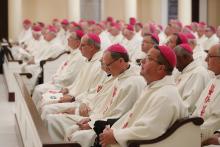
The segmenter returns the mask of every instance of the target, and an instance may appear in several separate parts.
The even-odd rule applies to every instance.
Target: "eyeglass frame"
[[[111,62],[107,64],[106,64],[102,62],[104,61],[100,60],[102,66],[109,67],[110,66],[115,62],[121,58],[117,58],[119,59],[115,59]]]
[[[213,58],[220,57],[220,56],[216,55],[213,55],[207,54],[207,58]]]

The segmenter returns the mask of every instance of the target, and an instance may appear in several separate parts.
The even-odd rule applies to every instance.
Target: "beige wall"
[[[208,17],[207,15],[208,19],[208,24],[211,25],[216,26],[220,25],[220,17],[219,13],[220,14],[219,10],[220,6],[220,0],[208,0]]]
[[[160,0],[137,0],[137,15],[138,19],[142,22],[152,22],[161,23],[161,4]]]
[[[68,0],[23,0],[23,18],[28,18],[34,21],[40,21],[48,23],[54,18],[60,18],[58,19],[68,18]]]
[[[102,13],[103,11],[102,19],[104,19],[109,16],[112,16],[113,18],[121,20],[122,18],[124,21],[125,16],[124,11],[125,13],[124,0],[102,0],[103,6]]]
[[[41,21],[46,23],[50,23],[53,18],[63,19],[64,18],[69,18],[68,12],[69,7],[68,4],[68,0],[9,0],[9,38],[14,39],[16,39],[16,37],[21,30],[21,21],[27,18],[31,20],[32,21]],[[21,6],[21,10],[20,12],[15,10],[15,7],[18,7],[17,3],[20,2]],[[20,19],[16,19],[17,17],[21,17]],[[15,24],[19,25],[19,27],[17,26],[15,26]]]

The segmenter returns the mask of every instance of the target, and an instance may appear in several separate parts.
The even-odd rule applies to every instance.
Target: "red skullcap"
[[[182,33],[177,33],[177,35],[181,41],[181,45],[183,43],[187,43],[187,37]]]
[[[160,42],[159,39],[158,35],[155,33],[151,34],[152,37],[156,40],[157,40],[158,44]]]
[[[185,43],[183,44],[178,45],[185,50],[190,53],[193,53],[192,49],[189,44]]]
[[[134,30],[133,26],[128,24],[126,28],[127,30],[134,31]]]
[[[159,49],[161,53],[172,67],[174,68],[176,65],[176,61],[177,63],[176,58],[176,56],[174,51],[170,47],[163,45],[162,46],[158,46]]]
[[[84,33],[82,30],[77,30],[75,31],[74,31],[79,38],[81,39],[83,37]]]
[[[129,19],[129,24],[131,25],[135,25],[136,23],[136,18],[132,17]]]
[[[35,26],[31,29],[36,32],[40,32],[41,31],[41,27],[36,25],[37,26]]]
[[[185,36],[189,39],[196,39],[194,35],[191,33],[186,33]]]
[[[114,44],[108,47],[107,50],[111,52],[123,53],[127,54],[128,53],[126,49],[121,45],[117,43],[118,44]]]
[[[88,37],[97,43],[101,43],[101,41],[98,35],[93,33],[88,33],[88,35],[87,33]]]
[[[107,16],[107,21],[109,22],[113,22],[113,18],[109,16],[108,18]]]
[[[55,26],[49,25],[48,28],[49,33],[50,32],[57,33],[57,28]]]
[[[66,25],[70,24],[68,23],[70,22],[66,19],[63,19],[61,22],[61,24]]]

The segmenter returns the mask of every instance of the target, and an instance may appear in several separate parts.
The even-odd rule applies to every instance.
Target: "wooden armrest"
[[[52,58],[49,58],[45,60],[41,60],[40,63],[40,67],[43,68],[44,64],[47,62],[53,61],[58,59],[60,57],[65,54],[69,54],[70,52],[71,51],[66,51],[60,54],[56,57]]]
[[[184,118],[178,119],[165,133],[158,137],[154,139],[148,140],[128,140],[127,145],[128,143],[128,147],[139,147],[141,145],[146,144],[150,144],[159,142],[167,138],[173,134],[177,129],[184,125],[188,123],[192,123],[191,122],[197,126],[201,126],[199,125],[203,124],[204,120],[202,118],[198,117],[186,117]]]
[[[44,144],[43,147],[81,147],[81,145],[77,143],[52,143],[48,144]]]
[[[19,62],[17,63],[22,64],[24,62],[21,60],[16,60],[8,59],[9,62]]]
[[[20,73],[20,76],[25,76],[29,79],[32,78],[32,74],[30,73]]]

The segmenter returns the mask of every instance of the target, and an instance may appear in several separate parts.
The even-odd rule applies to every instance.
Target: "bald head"
[[[216,74],[214,75],[219,75],[220,73],[220,44],[217,44],[213,46],[209,49],[208,54],[206,58],[207,63],[208,65],[208,69],[214,72]]]

